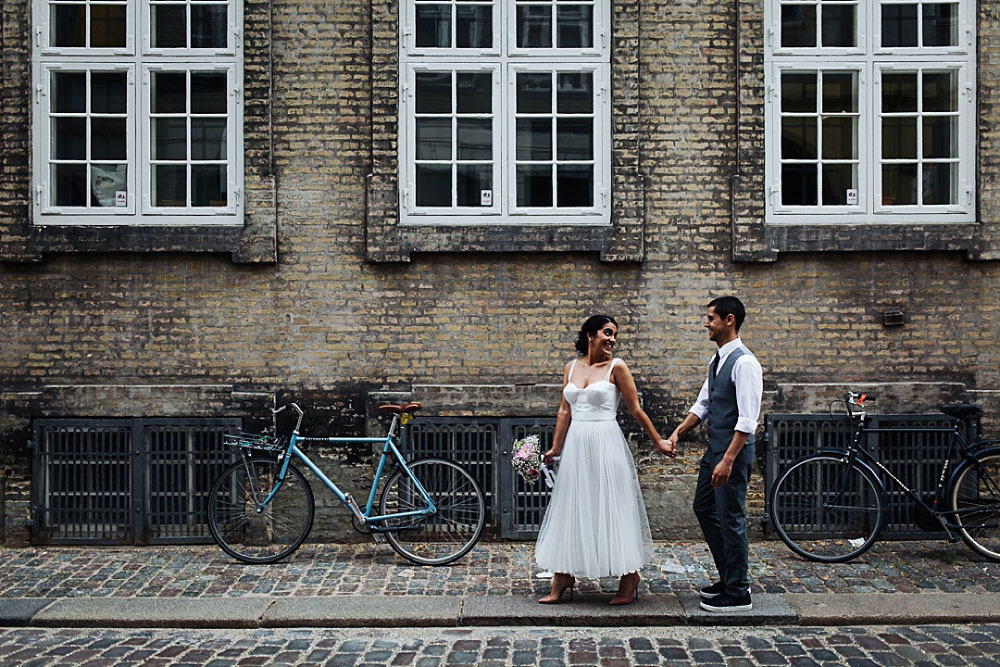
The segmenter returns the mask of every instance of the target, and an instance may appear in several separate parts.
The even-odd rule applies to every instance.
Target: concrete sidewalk
[[[956,543],[915,541],[877,544],[867,555],[847,564],[823,565],[798,559],[779,542],[751,543],[752,612],[714,615],[700,610],[697,588],[711,582],[711,559],[704,545],[696,542],[657,542],[656,561],[643,569],[639,600],[625,608],[607,605],[618,581],[612,579],[578,582],[574,599],[558,605],[540,605],[534,600],[548,590],[548,580],[537,577],[531,543],[480,543],[469,556],[448,567],[419,568],[398,557],[389,547],[370,544],[306,545],[286,562],[268,566],[249,566],[234,562],[214,547],[170,546],[119,548],[0,549],[0,625],[62,627],[181,627],[190,628],[495,626],[499,625],[590,626],[893,624],[1000,622],[1000,564],[986,561]]]

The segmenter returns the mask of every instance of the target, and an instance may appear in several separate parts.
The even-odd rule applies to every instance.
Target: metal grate
[[[463,466],[479,483],[485,497],[487,526],[499,531],[500,537],[529,538],[536,534],[548,502],[549,488],[542,482],[532,485],[525,484],[514,472],[510,464],[512,442],[531,433],[539,433],[544,450],[550,446],[555,423],[553,418],[524,419],[420,417],[414,420],[404,432],[403,443],[414,459],[435,456],[448,458]]]
[[[240,428],[239,419],[144,420],[140,419],[47,419],[35,421],[32,487],[33,539],[45,543],[90,543],[127,544],[208,541],[203,511],[209,487],[231,456],[221,445],[222,433]]]
[[[775,414],[766,417],[765,496],[769,497],[772,486],[777,477],[788,465],[802,457],[824,449],[844,449],[849,444],[854,428],[846,416],[832,415]],[[947,451],[951,435],[945,433],[872,433],[867,436],[866,446],[888,470],[920,495],[932,498],[941,470],[941,460]],[[892,540],[940,535],[940,531],[924,531],[914,522],[923,519],[909,496],[881,474],[887,490],[889,515],[883,536]],[[952,420],[944,415],[868,415],[868,425],[873,428],[951,427]],[[964,422],[959,425],[964,437],[975,430],[975,422]],[[774,530],[766,524],[766,531],[770,536]],[[822,533],[822,527],[816,526],[813,533]]]

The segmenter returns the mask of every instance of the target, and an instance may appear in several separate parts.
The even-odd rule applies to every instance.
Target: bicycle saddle
[[[980,406],[972,404],[953,404],[949,405],[945,404],[939,406],[940,412],[956,418],[961,418],[971,416],[977,416],[981,415],[983,411]]]
[[[407,413],[412,413],[422,408],[422,405],[418,403],[411,402],[400,405],[392,404],[386,404],[378,406],[378,411],[390,412],[398,414]]]

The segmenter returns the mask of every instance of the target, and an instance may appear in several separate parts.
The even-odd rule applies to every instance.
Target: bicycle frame
[[[260,502],[257,511],[262,512],[283,486],[292,456],[300,461],[343,503],[348,507],[359,522],[373,532],[386,532],[399,529],[397,527],[377,525],[386,520],[435,514],[438,510],[429,494],[410,469],[405,458],[396,445],[397,432],[401,421],[399,414],[394,415],[392,423],[385,438],[350,437],[307,437],[299,435],[303,412],[294,402],[276,410],[276,414],[291,406],[299,415],[287,448],[279,455],[281,461],[278,482],[264,500]],[[304,442],[316,442],[348,444],[382,444],[382,450],[369,494],[363,512],[351,495],[342,491],[297,445]],[[376,493],[390,455],[398,466],[414,484],[427,506],[421,509],[384,515],[372,515]]]

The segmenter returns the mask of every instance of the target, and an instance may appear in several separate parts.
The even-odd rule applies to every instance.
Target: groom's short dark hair
[[[724,296],[713,299],[705,308],[714,308],[715,312],[720,318],[724,319],[729,315],[733,315],[735,322],[735,329],[738,333],[746,315],[744,306],[738,298],[734,296]]]

